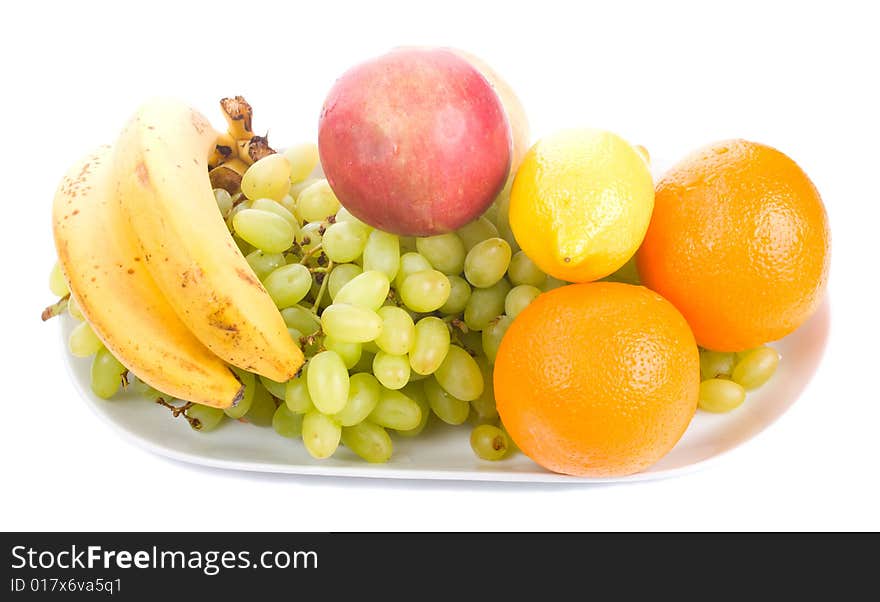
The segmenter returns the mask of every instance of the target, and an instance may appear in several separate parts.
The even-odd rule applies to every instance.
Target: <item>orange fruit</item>
[[[743,140],[730,140],[709,145],[683,159],[663,176],[656,186],[655,206],[646,236],[637,256],[637,268],[643,284],[660,293],[684,314],[700,346],[717,351],[741,351],[775,340],[795,331],[818,308],[824,294],[829,266],[830,235],[824,205],[813,183],[792,159],[771,147]]]
[[[681,437],[697,409],[699,385],[699,353],[689,326],[674,306],[648,288],[619,283],[599,282],[565,286],[541,295],[517,316],[507,331],[498,351],[494,371],[494,388],[498,411],[512,439],[525,454],[549,470],[577,476],[602,477],[622,476],[644,470],[665,455]]]

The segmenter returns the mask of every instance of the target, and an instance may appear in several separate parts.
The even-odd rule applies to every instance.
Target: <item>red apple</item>
[[[319,151],[324,174],[342,204],[356,217],[377,228],[402,235],[428,236],[454,230],[481,216],[504,186],[511,163],[511,130],[501,101],[486,78],[468,61],[448,49],[405,48],[391,52],[350,69],[334,85],[325,101],[319,124]]]

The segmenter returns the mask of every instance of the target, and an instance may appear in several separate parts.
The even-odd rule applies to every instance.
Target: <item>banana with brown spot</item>
[[[172,397],[225,409],[241,398],[243,387],[225,363],[200,342],[180,319],[150,276],[127,218],[121,211],[110,182],[110,147],[103,147],[75,165],[64,177],[55,196],[53,210],[53,230],[60,264],[73,296],[87,321],[112,354],[125,366],[152,387]]]
[[[208,174],[207,161],[218,136],[205,117],[187,105],[173,100],[159,99],[146,103],[128,123],[115,146],[112,178],[123,213],[127,215],[145,257],[147,268],[181,319],[204,345],[226,362],[278,381],[285,381],[294,376],[304,361],[302,353],[290,336],[280,313],[234,242],[217,208]]]

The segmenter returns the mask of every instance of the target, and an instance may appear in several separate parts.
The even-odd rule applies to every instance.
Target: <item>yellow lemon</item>
[[[541,140],[528,151],[515,177],[510,198],[509,220],[514,236],[524,252],[545,272],[559,279],[574,282],[592,281],[609,275],[621,267],[634,255],[646,234],[654,204],[654,184],[646,163],[637,151],[623,139],[610,132],[592,129],[573,129],[559,132]]]

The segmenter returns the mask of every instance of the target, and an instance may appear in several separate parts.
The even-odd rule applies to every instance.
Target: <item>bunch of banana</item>
[[[266,156],[276,152],[269,146],[267,137],[256,135],[252,129],[253,109],[242,96],[221,99],[220,105],[228,125],[228,131],[219,136],[211,152],[208,163],[210,177],[213,188],[225,188],[230,194],[234,194],[239,190],[241,179],[248,166]]]
[[[235,404],[242,396],[242,385],[229,366],[236,366],[281,382],[293,377],[303,363],[303,354],[290,336],[277,308],[237,247],[217,209],[207,165],[229,135],[218,134],[201,114],[184,104],[170,100],[155,100],[142,107],[127,125],[113,148],[102,147],[75,165],[62,180],[53,203],[53,229],[59,261],[73,299],[101,341],[122,364],[148,384],[168,396],[224,409]]]

